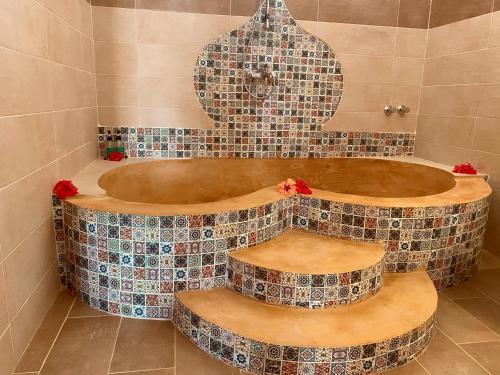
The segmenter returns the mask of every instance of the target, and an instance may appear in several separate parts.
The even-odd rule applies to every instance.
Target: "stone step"
[[[296,229],[292,229],[271,240],[249,248],[228,253],[228,286],[241,294],[269,303],[307,308],[326,308],[360,301],[375,294],[382,286],[384,247],[383,242],[371,243],[357,242],[326,237]]]
[[[437,303],[437,293],[431,280],[424,270],[411,273],[385,274],[382,290],[373,297],[357,304],[342,306],[332,309],[308,310],[268,304],[246,297],[227,288],[176,292],[174,312],[174,321],[177,328],[196,345],[213,356],[227,363],[256,374],[358,374],[384,370],[401,365],[414,358],[427,347],[432,331]]]

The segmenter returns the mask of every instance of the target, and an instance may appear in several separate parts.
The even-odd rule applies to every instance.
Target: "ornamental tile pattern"
[[[247,125],[239,129],[195,129],[157,128],[99,127],[99,148],[101,156],[105,156],[106,136],[108,129],[114,134],[120,129],[126,154],[129,158],[169,158],[173,159],[202,157],[207,158],[323,158],[346,157],[414,156],[415,133],[346,132],[338,131],[315,131],[307,130],[303,127],[289,130],[280,130],[274,125],[268,131],[261,128],[251,129]]]
[[[268,303],[306,308],[327,308],[361,301],[377,293],[382,285],[384,268],[382,260],[366,268],[349,272],[318,275],[289,273],[277,271],[256,266],[234,258],[229,253],[228,260],[228,286],[239,293]]]
[[[413,359],[426,349],[431,338],[434,322],[434,315],[420,326],[409,332],[405,332],[401,336],[382,341],[347,347],[330,348],[318,347],[294,347],[260,342],[241,336],[209,322],[193,313],[176,298],[174,312],[174,324],[185,336],[197,346],[212,356],[228,364],[255,374],[308,375],[354,375],[371,374],[400,366]]]
[[[280,0],[269,0],[269,28],[264,28],[266,17],[266,2],[262,1],[258,11],[248,22],[239,28],[223,35],[207,45],[200,53],[194,71],[194,86],[201,106],[214,121],[215,128],[239,129],[243,124],[253,130],[258,129],[269,130],[273,127],[282,130],[297,129],[298,126],[311,131],[320,130],[322,125],[334,115],[341,98],[343,87],[342,69],[338,58],[325,42],[302,29],[290,15],[284,2]],[[270,95],[264,100],[254,99],[245,88],[244,71],[259,71],[265,63],[277,75],[276,86],[250,85],[250,91],[253,95],[269,91]]]
[[[118,214],[91,210],[54,199],[54,218],[61,278],[66,287],[84,302],[96,308],[113,314],[143,318],[172,318],[174,291],[189,289],[207,289],[227,285],[227,252],[272,239],[291,227],[297,227],[322,235],[359,241],[382,240],[385,244],[385,270],[392,272],[410,272],[420,267],[425,268],[438,289],[458,284],[471,277],[477,269],[488,215],[488,199],[467,203],[440,207],[396,208],[355,205],[317,199],[313,197],[297,196],[282,199],[272,204],[243,210],[197,216],[153,216]],[[305,302],[309,306],[315,305],[316,297]]]

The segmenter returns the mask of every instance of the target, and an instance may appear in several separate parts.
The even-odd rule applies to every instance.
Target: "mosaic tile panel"
[[[404,272],[413,271],[421,267],[425,268],[438,289],[444,288],[458,284],[472,277],[478,266],[488,217],[489,202],[487,198],[475,202],[437,207],[417,207],[399,208],[366,206],[322,200],[308,197],[299,197],[294,207],[293,226],[324,235],[345,239],[361,241],[381,240],[385,242],[385,269],[390,272]]]
[[[228,364],[247,371],[253,374],[270,374],[293,375],[301,374],[322,375],[358,375],[379,372],[402,365],[416,357],[427,348],[431,337],[434,324],[434,316],[419,327],[398,337],[392,338],[385,341],[347,347],[330,348],[316,347],[296,347],[268,344],[243,337],[207,321],[191,311],[176,298],[174,312],[174,322],[177,328],[191,341],[197,346],[212,356]]]
[[[248,22],[239,28],[223,35],[207,45],[200,54],[194,70],[194,83],[199,102],[205,111],[213,120],[216,128],[241,128],[242,124],[252,129],[295,129],[299,126],[309,130],[320,130],[322,125],[334,115],[341,98],[343,87],[342,69],[338,58],[326,43],[302,29],[290,15],[284,2],[280,0],[269,0],[269,9],[268,14],[269,28],[265,28],[266,12],[266,1],[262,1],[258,11]],[[277,75],[275,86],[250,86],[250,90],[245,89],[245,71],[259,71],[265,64]],[[266,100],[255,99],[255,95],[262,98]],[[271,93],[267,97],[263,93]]]
[[[275,237],[292,226],[327,236],[360,241],[382,240],[385,244],[385,270],[392,272],[409,272],[421,267],[425,269],[438,289],[458,284],[473,276],[479,263],[488,214],[488,198],[469,203],[438,207],[393,208],[356,205],[316,199],[311,197],[295,196],[265,206],[213,215],[191,216],[152,216],[117,214],[96,211],[79,207],[71,203],[54,200],[54,214],[61,278],[66,287],[84,302],[100,310],[120,315],[147,318],[172,318],[174,291],[189,289],[206,289],[227,285],[227,252],[240,248],[244,248]],[[307,305],[314,305],[314,301],[308,301]]]
[[[362,132],[320,131],[311,131],[301,127],[291,130],[279,130],[273,125],[270,130],[259,129],[251,129],[245,125],[241,129],[190,129],[168,128],[127,128],[99,127],[99,147],[101,156],[105,156],[106,139],[105,135],[109,129],[113,134],[120,129],[127,156],[133,158],[225,158],[323,158],[346,157],[414,156],[415,133],[384,133]]]
[[[59,248],[59,258],[63,263],[61,278],[68,288],[85,303],[100,310],[123,316],[153,319],[157,318],[172,319],[173,294],[178,290],[205,289],[225,286],[227,270],[227,252],[256,244],[274,237],[288,229],[291,225],[292,201],[284,199],[271,204],[245,210],[197,216],[153,216],[118,214],[82,208],[67,202],[63,203],[65,240],[63,249]]]
[[[305,308],[327,308],[361,301],[377,293],[382,285],[384,268],[382,260],[367,268],[350,272],[318,275],[289,273],[258,267],[241,261],[228,255],[228,286],[240,294],[247,296],[269,303]]]

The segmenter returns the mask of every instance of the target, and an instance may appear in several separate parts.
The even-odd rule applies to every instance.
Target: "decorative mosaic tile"
[[[194,76],[195,89],[200,103],[207,114],[213,119],[216,128],[239,129],[244,125],[252,129],[260,129],[269,130],[273,128],[284,130],[296,129],[319,130],[324,123],[334,115],[341,98],[343,87],[342,69],[338,58],[326,43],[302,29],[290,15],[284,2],[280,0],[269,0],[268,20],[269,28],[265,28],[266,12],[266,2],[262,1],[258,11],[249,21],[238,29],[225,34],[208,44],[200,54],[195,67]],[[278,76],[274,87],[245,85],[245,71],[258,71],[265,65]],[[264,101],[253,98],[266,92],[271,93]]]
[[[384,133],[362,132],[320,131],[307,130],[300,126],[292,130],[280,130],[274,125],[269,131],[262,128],[252,129],[245,125],[240,129],[190,129],[168,128],[127,128],[99,127],[99,147],[101,156],[105,156],[106,138],[105,134],[109,130],[114,134],[117,130],[121,131],[123,141],[127,156],[133,158],[233,158],[322,158],[347,157],[413,156],[415,139],[415,133]]]
[[[327,308],[361,301],[377,293],[382,285],[384,268],[383,260],[364,269],[341,273],[319,275],[288,273],[267,269],[243,262],[228,255],[228,286],[239,293],[268,303],[313,309],[318,308]]]
[[[297,347],[269,344],[243,337],[207,321],[193,313],[176,298],[174,312],[174,324],[190,341],[210,355],[226,363],[254,374],[268,374],[295,375],[299,374],[324,375],[359,375],[380,372],[403,365],[407,362],[415,358],[426,349],[431,338],[434,325],[434,315],[420,326],[411,331],[385,341],[347,347],[330,348],[318,347]]]

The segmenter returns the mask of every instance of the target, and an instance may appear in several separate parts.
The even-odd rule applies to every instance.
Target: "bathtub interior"
[[[456,183],[452,173],[433,167],[405,162],[377,159],[337,159],[198,159],[149,161],[120,167],[107,172],[100,177],[98,184],[110,197],[130,202],[164,204],[193,204],[214,202],[246,195],[277,184],[288,178],[300,178],[306,181],[312,188],[331,192],[371,197],[397,198],[420,197],[443,193],[453,188]]]

